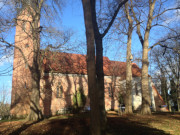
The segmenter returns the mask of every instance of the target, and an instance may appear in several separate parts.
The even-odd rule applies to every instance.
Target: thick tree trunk
[[[133,27],[132,29],[133,22],[131,16],[129,15],[128,2],[125,4],[125,8],[126,18],[127,18],[129,23],[128,30],[128,35],[127,48],[126,63],[126,91],[125,112],[126,114],[130,114],[134,113],[132,111],[132,69],[131,58],[132,60],[131,56],[132,58],[131,51],[131,43],[132,33]]]
[[[96,88],[96,94],[98,91],[98,94],[99,102],[97,102],[99,107],[97,111],[99,114],[101,130],[101,134],[105,134],[106,126],[106,114],[105,110],[104,93],[104,80],[103,63],[103,45],[102,40],[105,35],[106,35],[113,23],[121,6],[126,2],[128,1],[126,0],[120,3],[119,4],[118,8],[115,11],[113,16],[112,17],[111,21],[110,21],[108,26],[105,30],[103,34],[100,34],[99,29],[97,22],[96,13],[96,0],[82,0],[84,9],[84,14],[85,12],[85,8],[87,7],[91,9],[86,13],[90,12],[88,13],[92,15],[89,17],[92,17],[90,21],[92,21],[93,28],[94,32],[94,36],[96,45],[96,79],[97,83]],[[88,5],[85,5],[86,4]]]
[[[30,103],[30,112],[27,118],[29,119],[27,120],[39,120],[43,119],[43,117],[39,103],[40,99],[40,66],[39,58],[40,50],[40,39],[39,30],[40,14],[40,10],[37,9],[33,16],[32,29],[33,48],[34,55],[33,56],[33,60],[32,67],[30,68],[32,76],[32,89]]]
[[[102,134],[105,134],[106,126],[107,119],[106,118],[105,104],[104,97],[104,78],[103,63],[103,53],[102,38],[96,36],[95,40],[96,46],[96,67],[97,83],[97,89],[99,96],[99,102],[100,114],[101,130]]]
[[[101,130],[101,134],[105,134],[106,130],[106,125],[107,121],[105,108],[104,93],[104,79],[103,62],[103,38],[99,31],[99,30],[96,18],[96,6],[95,0],[92,0],[91,3],[92,14],[92,18],[93,24],[94,34],[96,49],[96,79],[97,83],[96,89],[98,93],[99,103],[99,111]]]
[[[142,81],[141,79],[142,89],[142,99],[141,114],[151,114],[150,105],[151,107],[151,102],[149,89],[149,85],[148,70],[149,63],[148,58],[148,53],[149,39],[148,41],[149,35],[149,31],[146,31],[144,40],[143,49],[142,65],[142,79],[141,77]]]
[[[148,57],[149,38],[149,35],[152,23],[153,17],[153,13],[156,0],[152,1],[153,0],[149,0],[149,9],[148,20],[145,32],[144,40],[143,44],[143,48],[142,65],[142,78],[141,82],[142,86],[142,101],[141,114],[151,114],[150,105],[151,107],[151,101],[149,88],[148,81],[149,83],[148,72],[148,68],[149,64]]]
[[[30,112],[28,116],[28,120],[32,120],[34,121],[43,119],[43,117],[39,104],[40,97],[40,93],[39,89],[40,89],[39,85],[39,81],[38,81],[40,76],[38,76],[40,75],[36,73],[38,72],[34,72],[32,76],[32,90],[30,102]]]
[[[150,105],[151,107],[151,102],[149,88],[148,70],[149,61],[148,60],[148,44],[149,44],[147,39],[146,38],[148,37],[146,34],[146,37],[144,40],[143,51],[142,66],[142,81],[141,79],[142,87],[142,101],[141,114],[151,114]]]
[[[125,113],[127,114],[131,114],[132,112],[132,67],[130,58],[131,56],[131,49],[130,51],[131,44],[130,46],[128,45],[132,43],[128,43],[130,42],[128,41],[127,51],[126,66],[126,98],[125,107],[126,105]]]
[[[43,117],[39,103],[40,99],[40,72],[38,68],[38,65],[34,60],[33,65],[33,66],[31,70],[32,76],[32,89],[30,103],[30,112],[28,116],[28,120],[39,120],[43,119]]]
[[[83,7],[84,13],[85,26],[86,30],[87,46],[87,64],[88,82],[88,87],[90,95],[90,99],[91,117],[91,135],[101,135],[101,128],[100,119],[99,102],[99,97],[97,93],[96,76],[95,59],[95,55],[94,38],[94,33],[92,21],[91,6],[90,0],[82,0]]]

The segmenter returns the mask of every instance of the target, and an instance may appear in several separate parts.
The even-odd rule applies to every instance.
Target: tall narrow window
[[[63,88],[64,87],[60,86],[60,93],[59,97],[62,98],[63,92]]]
[[[58,98],[62,98],[63,94],[63,88],[61,84],[62,83],[58,83],[58,85],[56,91],[56,97]]]
[[[59,98],[59,87],[58,85],[56,93],[56,97]]]
[[[112,83],[109,83],[108,91],[109,95],[109,97],[112,97]]]
[[[109,86],[108,89],[109,97],[111,97],[111,88]]]

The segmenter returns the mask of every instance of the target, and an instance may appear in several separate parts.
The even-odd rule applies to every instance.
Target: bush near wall
[[[10,104],[5,104],[2,102],[0,102],[0,114],[1,120],[8,119],[10,115]]]
[[[80,112],[84,107],[86,103],[86,97],[82,88],[78,88],[78,89],[73,96],[73,110],[76,112]]]

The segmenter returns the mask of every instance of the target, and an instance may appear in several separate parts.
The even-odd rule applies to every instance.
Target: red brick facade
[[[16,33],[15,38],[14,56],[13,69],[12,89],[11,108],[11,112],[14,114],[24,114],[28,113],[29,105],[29,98],[31,87],[31,75],[30,71],[28,67],[28,63],[31,67],[32,63],[33,51],[33,43],[32,38],[30,32],[31,30],[30,23],[32,19],[29,15],[28,17],[25,9],[17,19]]]

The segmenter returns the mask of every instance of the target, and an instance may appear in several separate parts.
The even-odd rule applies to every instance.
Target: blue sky
[[[79,53],[85,53],[85,45],[81,45],[86,42],[85,41],[86,37],[85,36],[85,31],[84,24],[83,11],[81,3],[81,0],[77,0],[76,2],[71,2],[75,0],[71,0],[66,2],[66,6],[62,9],[63,11],[61,15],[60,16],[61,20],[56,20],[53,22],[53,26],[64,30],[68,29],[72,30],[74,34],[73,35],[71,40],[72,44],[78,44],[78,54]],[[119,42],[106,39],[104,41],[104,55],[109,57],[110,60],[114,60],[125,61],[126,53],[126,45],[124,45],[120,42]],[[12,84],[12,69],[9,73],[4,76],[0,76],[0,90],[1,92],[3,85],[9,91],[11,90]],[[140,57],[141,46],[138,38],[135,31],[133,32],[132,43],[132,52],[135,56],[136,57]],[[151,44],[164,34],[163,32],[161,33],[159,32],[160,28],[156,28],[152,30],[150,43]],[[0,71],[1,71],[11,65],[13,60],[13,56],[8,59],[3,60],[5,61],[0,61]],[[14,42],[15,29],[12,29],[8,34],[8,41],[12,43]],[[173,6],[172,2],[169,6]],[[173,17],[172,16],[171,21],[173,21]],[[126,37],[122,37],[125,38],[126,40]],[[73,52],[76,53],[77,53],[77,52]]]

